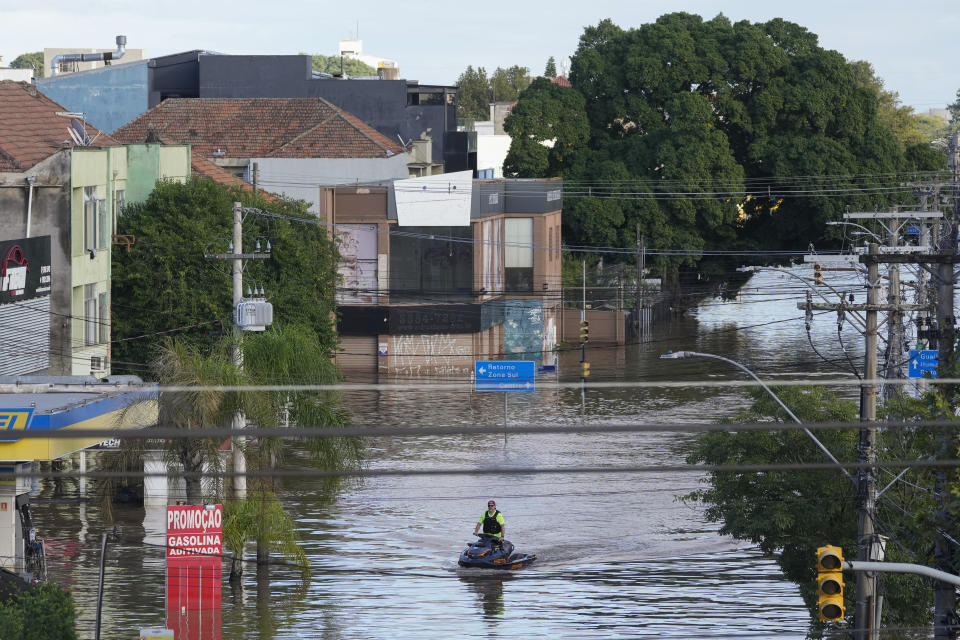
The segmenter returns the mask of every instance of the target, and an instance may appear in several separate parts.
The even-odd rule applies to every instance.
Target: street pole
[[[231,439],[231,448],[234,473],[234,491],[236,499],[245,499],[247,491],[245,471],[246,463],[244,451],[245,439],[241,434],[245,426],[245,417],[242,412],[236,411],[232,423],[232,427],[238,434]],[[234,257],[233,262],[233,295],[234,325],[233,329],[234,343],[233,360],[236,367],[241,371],[243,367],[242,346],[242,331],[236,316],[236,310],[242,299],[242,261],[241,257]],[[233,208],[233,253],[237,256],[242,255],[242,206],[240,202],[235,202]]]
[[[956,360],[955,351],[954,280],[953,264],[945,261],[939,265],[937,317],[939,333],[938,367],[941,377],[952,377]],[[934,494],[937,498],[937,507],[934,519],[938,532],[934,548],[935,563],[939,570],[950,572],[952,568],[952,552],[946,531],[954,529],[947,504],[948,482],[946,470],[938,467],[935,475]],[[956,636],[955,616],[956,602],[956,587],[942,581],[936,581],[934,588],[934,640],[954,640]],[[941,227],[945,231],[941,236],[940,253],[950,257],[956,255],[957,239],[956,224],[960,216],[960,133],[954,133],[951,139],[950,154],[953,173],[953,191],[954,205],[952,219]],[[943,459],[951,457],[954,449],[952,430],[941,427],[938,458]],[[953,413],[956,402],[956,385],[945,385],[943,391],[949,411]]]
[[[901,379],[905,377],[902,373],[904,359],[903,354],[903,316],[901,311],[891,311],[888,316],[887,326],[888,332],[887,347],[884,365],[884,379]],[[900,309],[901,299],[900,271],[898,264],[891,264],[888,268],[888,294],[887,301],[890,306],[896,309]],[[900,219],[893,218],[889,224],[888,243],[889,247],[898,247],[900,242],[899,233]],[[895,385],[885,383],[883,387],[883,396],[886,402],[900,396],[900,389]]]
[[[859,450],[859,462],[866,464],[858,469],[858,524],[857,555],[858,561],[864,562],[872,560],[871,555],[875,535],[874,524],[876,493],[874,478],[876,459],[876,425],[877,331],[877,306],[879,302],[879,264],[875,260],[870,262],[868,268],[864,374],[860,400],[860,420],[866,425],[860,429]],[[855,627],[855,639],[860,640],[871,640],[875,623],[873,616],[875,610],[876,576],[871,574],[859,575],[856,584]],[[879,244],[871,243],[868,250],[871,256],[879,256]]]

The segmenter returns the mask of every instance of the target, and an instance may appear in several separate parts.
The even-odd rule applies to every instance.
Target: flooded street
[[[306,480],[287,482],[281,496],[295,520],[314,575],[303,593],[295,570],[275,565],[267,580],[248,567],[242,589],[223,586],[223,638],[520,638],[709,637],[748,634],[772,638],[804,638],[809,616],[794,586],[781,578],[777,566],[745,543],[720,536],[697,507],[677,499],[698,487],[698,474],[669,472],[622,473],[614,468],[682,463],[690,433],[475,434],[378,438],[369,442],[369,468],[376,470],[413,470],[451,467],[501,472],[477,474],[380,476],[349,485],[335,504],[326,508],[313,499],[318,485]],[[762,379],[839,376],[811,350],[796,301],[803,298],[803,283],[774,272],[755,275],[736,301],[707,300],[691,314],[654,330],[647,342],[622,348],[589,347],[590,382],[741,380],[746,376],[724,363],[702,360],[661,360],[667,350],[694,350],[722,355],[746,365]],[[509,420],[512,424],[569,425],[592,422],[711,423],[742,408],[748,398],[744,389],[689,386],[680,388],[539,389],[533,393],[510,393]],[[135,638],[138,628],[164,624],[163,509],[118,508],[108,552],[102,638]],[[44,484],[35,500],[38,531],[47,541],[51,579],[74,588],[81,615],[81,638],[93,638],[102,513],[93,502],[79,506],[75,484],[66,483],[62,499],[52,499],[52,487]],[[416,390],[353,391],[342,397],[358,426],[496,426],[504,421],[502,394],[432,389],[429,379]],[[495,499],[518,551],[537,554],[538,560],[528,569],[507,575],[457,568],[456,562],[489,498]],[[815,319],[812,340],[827,358],[844,359],[833,316]],[[610,473],[509,474],[509,467],[557,468],[566,466],[611,467]],[[577,352],[561,354],[559,382],[580,381]],[[843,344],[854,359],[863,357],[860,337],[848,327]]]

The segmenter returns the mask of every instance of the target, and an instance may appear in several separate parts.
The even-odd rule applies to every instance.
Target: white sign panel
[[[471,170],[452,173],[435,175],[394,181],[394,185],[399,226],[466,226],[470,224],[473,179]]]

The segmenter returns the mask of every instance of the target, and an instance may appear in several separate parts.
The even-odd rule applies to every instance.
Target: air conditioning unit
[[[235,307],[235,324],[245,331],[264,331],[266,327],[272,324],[273,312],[272,304],[263,299],[244,299]]]

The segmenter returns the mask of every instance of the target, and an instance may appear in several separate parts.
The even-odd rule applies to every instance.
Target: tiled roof
[[[191,161],[191,168],[194,175],[206,177],[211,179],[226,186],[238,186],[245,191],[253,191],[253,186],[249,183],[226,170],[207,160],[196,156],[192,156]],[[260,194],[269,202],[278,200],[269,193],[261,190]]]
[[[559,86],[568,87],[572,87],[572,85],[568,78],[564,76],[557,76],[550,79],[551,83],[555,84]]]
[[[357,118],[320,98],[240,99],[170,98],[114,132],[112,137],[124,142],[143,142],[152,128],[152,135],[165,143],[191,143],[193,155],[208,158],[218,156],[235,158],[272,157],[301,158],[383,158],[404,152],[402,147]]]
[[[68,132],[73,118],[57,114],[69,111],[39,92],[33,85],[24,82],[0,81],[0,171],[20,172],[25,171],[63,148],[76,146]],[[93,146],[114,146],[117,142],[91,125],[83,123]]]

